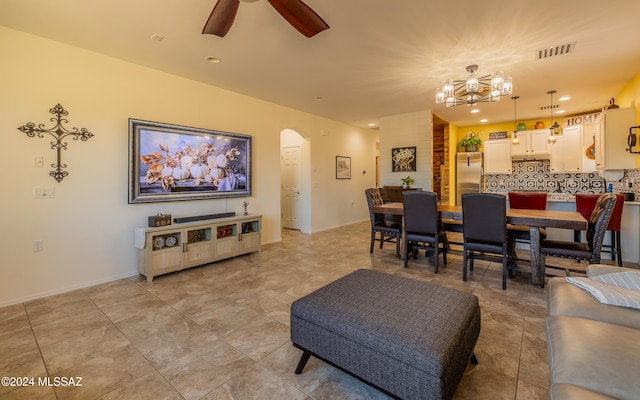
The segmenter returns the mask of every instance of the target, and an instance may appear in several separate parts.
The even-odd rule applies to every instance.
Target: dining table
[[[542,276],[542,260],[540,252],[541,243],[540,234],[540,228],[556,228],[574,230],[587,230],[587,221],[578,211],[539,210],[517,209],[507,208],[506,212],[507,224],[523,226],[528,226],[530,233],[530,253],[531,275],[531,283],[537,285],[544,284],[544,276]],[[457,206],[445,204],[438,204],[438,211],[442,218],[460,221],[464,224],[462,210],[462,206]],[[391,202],[371,207],[374,213],[395,215],[400,216],[404,216],[404,207],[402,202]]]

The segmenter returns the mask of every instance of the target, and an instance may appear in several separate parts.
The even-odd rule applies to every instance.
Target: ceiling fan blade
[[[209,17],[202,31],[203,34],[211,34],[223,37],[228,33],[234,21],[239,5],[239,0],[218,0]]]
[[[268,0],[271,5],[296,29],[305,36],[309,38],[324,30],[328,29],[329,27],[325,21],[309,7],[300,0]]]

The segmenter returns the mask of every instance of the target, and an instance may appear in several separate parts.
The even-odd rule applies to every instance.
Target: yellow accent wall
[[[631,107],[635,108],[635,122],[636,126],[640,124],[640,72],[631,82],[630,81],[615,99],[617,104],[621,107]],[[636,159],[636,167],[640,169],[640,155]],[[634,131],[640,136],[640,129]],[[634,148],[634,151],[639,151],[639,148]]]

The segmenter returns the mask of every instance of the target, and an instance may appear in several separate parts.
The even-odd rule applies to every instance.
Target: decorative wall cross
[[[48,174],[59,182],[68,175],[68,172],[63,170],[67,165],[61,163],[61,150],[67,149],[67,142],[63,142],[64,137],[71,136],[73,140],[80,140],[85,141],[94,136],[94,135],[85,128],[79,129],[74,127],[70,130],[62,126],[63,122],[65,124],[69,122],[65,117],[69,114],[59,103],[54,107],[48,111],[57,116],[50,118],[50,121],[55,122],[55,126],[49,129],[44,129],[44,124],[40,124],[36,127],[34,123],[30,122],[17,129],[25,133],[30,137],[36,136],[43,138],[45,132],[53,137],[55,141],[51,142],[51,149],[56,149],[57,153],[57,163],[50,166],[56,168]]]

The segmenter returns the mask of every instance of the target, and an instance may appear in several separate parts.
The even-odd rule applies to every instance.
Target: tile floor
[[[282,242],[263,246],[262,252],[158,277],[150,284],[142,277],[120,280],[29,302],[0,308],[0,376],[34,377],[35,382],[24,387],[0,386],[0,399],[204,399],[383,399],[387,397],[336,369],[312,358],[300,376],[293,373],[301,352],[291,346],[289,338],[289,307],[294,300],[358,268],[370,268],[473,292],[479,297],[482,310],[482,329],[475,351],[480,364],[468,368],[456,394],[455,399],[547,399],[548,373],[544,328],[547,296],[542,288],[528,284],[528,274],[518,271],[505,292],[501,290],[501,265],[479,261],[467,282],[461,280],[461,253],[449,253],[448,265],[436,275],[432,269],[433,258],[420,257],[405,270],[390,244],[369,254],[369,222],[310,235],[284,230]],[[80,387],[56,386],[55,378],[81,378]],[[52,377],[49,386],[37,378]]]

